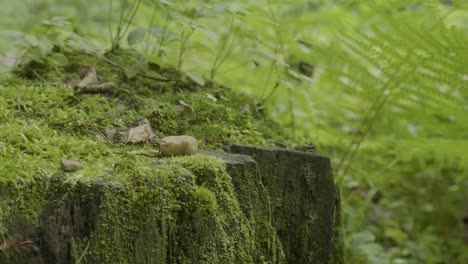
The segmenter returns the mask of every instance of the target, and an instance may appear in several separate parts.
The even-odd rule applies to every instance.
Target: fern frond
[[[445,26],[442,20],[429,24],[414,25],[411,20],[396,19],[391,17],[385,17],[387,23],[380,26],[372,26],[371,31],[366,33],[346,34],[342,31],[339,46],[342,62],[326,68],[324,77],[334,80],[334,85],[341,88],[343,92],[353,96],[364,105],[360,120],[360,124],[355,133],[356,139],[351,142],[348,151],[344,155],[339,167],[346,168],[359,148],[361,142],[373,129],[373,124],[381,118],[389,118],[395,112],[413,113],[417,111],[422,111],[427,115],[426,119],[436,119],[440,117],[452,116],[462,111],[467,103],[466,95],[468,88],[467,74],[468,64],[467,36],[460,30],[452,29]],[[444,12],[437,1],[427,1],[436,12]],[[468,122],[468,115],[462,114],[457,122]]]

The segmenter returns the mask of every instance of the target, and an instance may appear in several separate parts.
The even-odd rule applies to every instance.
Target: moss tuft
[[[82,263],[154,263],[154,259],[161,263],[284,263],[284,254],[268,215],[268,206],[258,198],[247,201],[235,193],[232,181],[220,160],[202,155],[176,158],[154,158],[150,156],[158,151],[153,145],[124,145],[111,142],[105,137],[105,130],[128,127],[141,118],[148,118],[157,136],[188,134],[196,137],[203,148],[218,148],[229,143],[243,143],[263,145],[298,144],[263,114],[255,111],[255,102],[246,96],[215,84],[209,88],[201,87],[182,74],[153,64],[139,63],[141,56],[131,51],[120,51],[116,54],[107,54],[104,59],[81,53],[65,53],[69,63],[62,67],[30,63],[17,69],[15,78],[4,81],[9,85],[0,89],[0,244],[6,243],[10,237],[17,233],[32,240],[49,235],[48,241],[66,241],[69,248],[61,244],[42,245],[49,253],[45,263],[60,263],[54,257],[69,252],[67,258]],[[80,78],[80,71],[94,66],[101,81],[115,83],[117,88],[105,94],[82,94],[74,92],[70,83]],[[60,172],[59,161],[62,157],[82,162],[85,169],[72,173]],[[196,119],[189,119],[180,112],[178,106],[181,100],[192,106]],[[14,258],[2,251],[0,263],[12,263]],[[262,210],[256,212],[242,204],[257,203]],[[255,174],[251,176],[249,185],[256,184]],[[253,188],[248,192],[259,192]]]

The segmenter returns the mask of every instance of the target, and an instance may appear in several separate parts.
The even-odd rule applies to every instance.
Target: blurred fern
[[[348,110],[360,116],[359,123],[351,132],[353,138],[339,162],[337,174],[342,175],[347,173],[357,152],[365,138],[378,130],[374,126],[376,122],[396,121],[391,116],[410,118],[414,113],[423,111],[425,115],[424,119],[412,120],[419,123],[430,123],[432,119],[445,119],[466,129],[468,121],[468,114],[466,110],[468,94],[468,36],[460,29],[447,26],[444,22],[445,15],[439,15],[440,19],[429,23],[415,24],[412,19],[395,16],[385,16],[385,22],[377,26],[373,25],[364,33],[351,34],[341,31],[339,41],[334,48],[321,49],[322,56],[327,58],[325,72],[322,77],[332,80],[333,84],[339,86],[344,92],[360,102]],[[442,135],[436,131],[431,131],[430,136]],[[433,1],[429,1],[431,10],[435,9]]]

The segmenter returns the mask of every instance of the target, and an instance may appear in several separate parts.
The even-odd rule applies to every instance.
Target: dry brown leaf
[[[179,100],[179,104],[177,107],[178,109],[187,119],[191,121],[196,120],[196,114],[193,109],[192,106],[181,100]]]
[[[96,71],[94,67],[92,67],[85,76],[76,86],[76,88],[81,89],[87,87],[91,86],[89,85],[94,85],[99,83],[98,77]]]

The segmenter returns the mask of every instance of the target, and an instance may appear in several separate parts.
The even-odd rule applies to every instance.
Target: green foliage
[[[209,86],[212,80],[257,97],[259,102],[249,104],[249,108],[257,113],[267,107],[276,119],[298,136],[315,141],[322,153],[333,159],[339,180],[343,188],[348,263],[464,263],[468,261],[466,250],[468,229],[463,221],[468,215],[466,206],[468,178],[467,173],[468,85],[468,40],[465,19],[468,12],[466,1],[411,0],[345,1],[241,1],[142,1],[137,13],[128,24],[128,36],[122,28],[119,39],[127,38],[128,44],[146,54],[148,60],[163,65],[178,65],[196,84]],[[63,47],[56,38],[40,34],[45,25],[53,31],[71,26],[88,40],[106,48],[107,27],[109,10],[98,5],[91,6],[88,12],[80,12],[80,1],[54,1],[52,5],[40,0],[34,0],[30,8],[53,7],[47,16],[78,17],[72,21],[56,18],[41,22],[44,18],[32,17],[14,27],[11,21],[0,21],[6,27],[26,33],[3,33],[23,40],[33,59],[46,58],[45,64],[60,67],[65,63],[63,50],[54,51],[53,46]],[[225,109],[209,113],[218,104],[199,95],[181,99],[192,104],[204,116],[191,131],[202,134],[206,132],[220,144],[227,141],[215,131],[224,130],[224,124],[203,125],[205,121],[229,118],[237,124],[256,123],[256,119],[246,119]],[[261,141],[260,129],[251,131],[238,129],[228,128],[234,135],[230,140],[241,138],[246,143],[270,143]],[[128,77],[135,77],[142,64],[140,56],[120,65]],[[171,119],[178,114],[171,103],[159,105],[155,117]],[[163,135],[191,127],[187,121],[162,127]],[[200,201],[208,204],[210,194],[201,189],[196,192]],[[28,14],[28,7],[18,2],[17,13]],[[116,5],[109,13],[120,14],[124,9]],[[209,94],[223,101],[223,92]],[[61,38],[68,34],[62,30]]]
[[[121,1],[120,6],[120,12],[115,33],[113,31],[113,21],[112,16],[114,12],[112,10],[113,0],[109,0],[109,20],[108,24],[109,28],[109,33],[111,41],[111,52],[116,50],[120,48],[121,43],[122,39],[126,36],[130,26],[132,23],[139,8],[142,1],[140,0],[134,0],[129,3],[126,1]],[[131,33],[129,36],[129,42],[131,42],[133,38]]]
[[[315,57],[326,67],[320,81],[334,85],[341,94],[342,102],[340,111],[345,118],[341,123],[348,124],[344,131],[349,141],[337,166],[340,179],[352,188],[345,205],[347,214],[352,224],[347,227],[349,231],[348,242],[353,259],[368,258],[371,263],[380,263],[384,260],[389,263],[465,263],[468,257],[461,248],[466,246],[466,226],[462,223],[467,211],[462,201],[466,199],[466,192],[457,188],[466,188],[467,180],[466,167],[463,162],[466,136],[462,131],[466,131],[468,118],[466,110],[468,84],[466,80],[467,55],[466,46],[468,39],[463,29],[448,25],[445,17],[454,10],[445,10],[444,6],[432,1],[429,11],[421,4],[422,13],[405,10],[386,15],[379,12],[379,26],[362,25],[364,33],[341,32],[339,42],[320,50],[321,54]],[[362,231],[362,226],[370,223],[372,228]]]
[[[73,48],[78,48],[82,50],[93,50],[95,49],[82,38],[66,29],[67,25],[70,23],[68,18],[62,17],[53,17],[49,20],[42,20],[42,30],[45,32],[39,36],[13,31],[1,31],[0,34],[11,39],[15,46],[20,48],[23,52],[17,64],[20,67],[30,63],[35,63],[45,67],[65,67],[68,63],[68,59],[63,53],[65,50]]]
[[[6,80],[9,86],[0,88],[1,131],[0,166],[0,233],[0,263],[14,263],[19,259],[11,256],[4,246],[7,240],[16,233],[35,238],[38,232],[55,241],[66,232],[67,238],[73,238],[71,260],[83,263],[175,263],[284,263],[284,255],[271,219],[267,212],[270,199],[256,201],[261,205],[247,215],[243,212],[230,175],[226,173],[225,164],[217,158],[202,155],[174,158],[155,158],[155,146],[118,144],[104,135],[109,129],[128,127],[142,117],[146,117],[158,136],[187,134],[195,136],[203,148],[215,148],[232,143],[274,145],[278,142],[297,144],[295,140],[289,140],[276,125],[263,114],[253,111],[241,111],[244,106],[254,104],[250,98],[214,83],[209,89],[202,88],[181,73],[175,80],[173,70],[161,68],[154,64],[144,64],[141,71],[157,70],[165,79],[163,92],[153,88],[155,84],[142,77],[128,78],[120,66],[140,55],[133,51],[118,50],[104,58],[80,52],[66,52],[67,65],[43,68],[39,79],[25,74],[38,66],[30,63],[17,68],[15,76]],[[118,90],[104,94],[92,95],[74,92],[64,81],[78,77],[78,70],[93,65],[103,81],[112,80],[118,84]],[[64,173],[57,162],[62,158],[78,160],[84,164],[84,169],[73,173]],[[191,104],[197,119],[189,119],[177,108],[182,100]],[[243,195],[262,192],[263,197],[270,195],[260,186],[250,185]],[[51,216],[39,231],[33,230],[43,214]],[[93,232],[72,230],[71,221],[78,227],[92,225]],[[99,207],[99,213],[84,217],[94,207]],[[253,181],[257,174],[247,175]],[[49,245],[60,249],[63,245]]]

